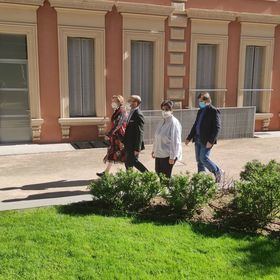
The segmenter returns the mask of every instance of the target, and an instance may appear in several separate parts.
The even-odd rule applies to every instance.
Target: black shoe
[[[100,177],[101,179],[103,175],[104,177],[105,171],[101,172],[95,174]]]

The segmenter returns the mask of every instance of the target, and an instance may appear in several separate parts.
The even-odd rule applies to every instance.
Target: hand
[[[121,142],[120,141],[119,148],[122,150],[124,148],[124,144]]]
[[[175,161],[174,159],[169,159],[169,163],[170,165],[174,165]]]
[[[106,135],[105,135],[104,139],[105,141],[109,141],[110,138]]]
[[[188,145],[190,141],[191,140],[186,139],[185,144],[186,145]]]
[[[154,152],[151,153],[152,158],[155,158]]]
[[[138,151],[134,151],[134,155],[137,156],[138,156],[140,152]]]
[[[212,148],[213,144],[212,144],[209,142],[207,142],[206,147],[207,148],[209,149]]]

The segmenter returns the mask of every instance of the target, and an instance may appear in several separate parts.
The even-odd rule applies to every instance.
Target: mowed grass
[[[116,217],[93,214],[85,209],[73,205],[65,207],[40,208],[22,211],[9,211],[0,213],[0,279],[9,280],[56,279],[163,279],[280,279],[280,239],[236,233],[226,233],[207,225],[184,223],[164,223],[141,220],[131,217]]]

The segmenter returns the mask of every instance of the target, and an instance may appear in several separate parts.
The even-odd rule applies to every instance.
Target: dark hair
[[[209,93],[207,92],[203,92],[199,94],[197,98],[198,99],[202,99],[204,101],[211,102],[211,98]]]
[[[172,109],[174,104],[173,103],[171,100],[164,100],[161,104],[161,109],[164,107],[168,107],[171,111]]]

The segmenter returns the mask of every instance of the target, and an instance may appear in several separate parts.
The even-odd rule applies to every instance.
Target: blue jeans
[[[199,141],[201,140],[196,140],[195,143],[195,151],[197,164],[198,168],[198,172],[201,172],[206,171],[206,168],[212,173],[215,175],[220,172],[220,168],[213,162],[209,159],[211,148],[206,148],[206,146]]]

